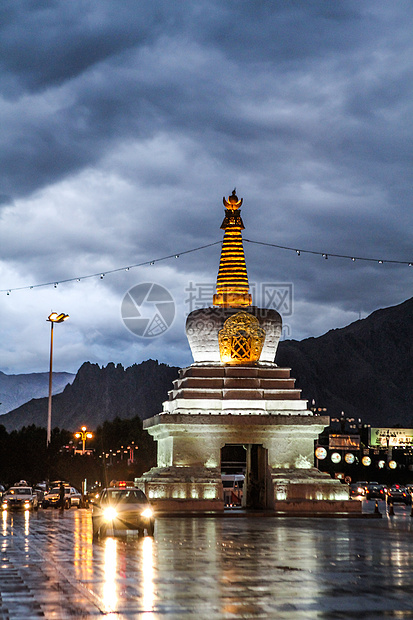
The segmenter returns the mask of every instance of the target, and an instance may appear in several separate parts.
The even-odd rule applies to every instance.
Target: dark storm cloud
[[[412,217],[412,9],[410,1],[247,1],[197,0],[186,2],[121,0],[3,1],[0,6],[0,116],[3,128],[0,155],[1,288],[63,279],[111,269],[165,255],[221,239],[222,197],[235,187],[244,200],[245,238],[328,252],[410,260]],[[250,282],[293,282],[296,307],[290,324],[295,336],[316,335],[384,305],[392,305],[411,295],[413,269],[321,258],[245,244]],[[180,320],[166,336],[166,345],[142,342],[137,349],[161,358],[164,351],[178,364],[183,334],[185,288],[189,282],[214,282],[219,258],[218,246],[152,269],[125,273],[54,290],[33,305],[63,303],[67,312],[94,318],[79,331],[76,343],[67,345],[69,360],[79,360],[94,347],[95,361],[130,361],[135,344],[123,329],[119,316],[120,300],[127,289],[148,277],[170,286],[180,308]],[[28,364],[38,356],[35,341],[23,359],[18,347],[10,343],[9,364]],[[20,308],[9,295],[7,309],[11,323],[18,321]],[[130,346],[127,360],[115,355]]]
[[[401,69],[388,88],[372,76],[369,90],[356,69],[375,51],[370,41],[390,45],[385,36],[388,24],[385,8],[376,9],[374,3],[274,2],[243,2],[142,3],[120,2],[5,2],[1,8],[0,53],[3,71],[2,92],[5,99],[5,119],[8,126],[1,158],[4,192],[14,196],[23,194],[85,166],[95,164],[105,152],[125,136],[141,137],[152,135],[161,128],[203,135],[204,147],[223,159],[230,148],[234,164],[244,164],[249,157],[259,169],[262,142],[280,143],[280,155],[284,154],[286,140],[298,149],[312,143],[312,156],[329,156],[325,143],[343,146],[341,159],[372,150],[368,124],[361,133],[355,123],[347,128],[340,123],[343,117],[369,116],[372,109],[392,106],[390,90],[396,107],[406,77]],[[323,115],[323,124],[317,117],[298,127],[295,119],[271,114],[271,109],[295,105],[299,113],[300,102],[305,100],[303,115],[310,99]],[[330,79],[336,72],[343,80],[353,78],[352,87],[337,107],[328,103],[334,83],[323,84],[323,71]],[[384,159],[409,147],[393,140],[385,151]],[[398,27],[404,10],[401,6],[391,17]],[[392,49],[404,45],[401,34],[392,43]]]

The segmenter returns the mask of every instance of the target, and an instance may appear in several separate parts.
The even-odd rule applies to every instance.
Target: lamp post
[[[49,376],[49,385],[48,408],[47,437],[47,446],[49,446],[51,439],[51,424],[52,402],[52,375],[53,353],[53,331],[54,323],[60,323],[68,319],[69,315],[62,313],[59,314],[55,312],[52,312],[47,319],[51,325],[50,357]]]
[[[85,453],[85,447],[86,439],[89,439],[93,437],[92,433],[87,431],[87,428],[84,426],[82,426],[80,431],[75,434],[75,437],[82,440],[82,455],[86,454]]]

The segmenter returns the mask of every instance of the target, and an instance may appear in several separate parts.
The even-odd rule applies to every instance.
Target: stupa
[[[194,361],[189,367],[181,369],[161,413],[145,421],[144,427],[158,443],[157,465],[136,481],[159,512],[224,511],[221,471],[221,449],[227,445],[243,445],[246,451],[246,474],[242,506],[288,514],[358,512],[361,504],[350,500],[347,487],[314,468],[314,442],[329,422],[328,416],[313,416],[290,374],[290,368],[279,368],[274,361],[282,327],[282,318],[276,310],[252,306],[242,237],[243,223],[240,211],[242,200],[238,198],[234,190],[228,199],[224,198],[225,215],[221,228],[225,230],[213,305],[189,313],[186,323],[186,332]]]

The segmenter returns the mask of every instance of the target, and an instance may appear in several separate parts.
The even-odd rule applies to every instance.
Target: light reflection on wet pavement
[[[345,619],[413,618],[413,519],[410,515],[410,507],[395,505],[395,516],[387,517],[385,507],[381,502],[382,519],[328,519],[247,517],[158,519],[154,538],[124,535],[93,542],[90,511],[72,509],[62,514],[56,510],[40,510],[37,514],[3,513],[1,523],[0,618],[12,620],[16,618],[86,618],[102,616],[112,619],[135,618],[213,619],[218,618]],[[374,512],[373,503],[363,505],[368,512]]]

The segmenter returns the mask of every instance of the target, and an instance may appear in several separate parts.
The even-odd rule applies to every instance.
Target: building
[[[242,445],[246,451],[246,467],[242,498],[243,508],[262,509],[286,513],[351,512],[360,510],[357,502],[349,502],[347,488],[314,467],[314,442],[330,420],[325,416],[315,416],[302,399],[288,368],[279,368],[274,362],[282,327],[282,317],[274,310],[252,306],[242,238],[243,223],[240,212],[242,200],[237,198],[235,190],[228,199],[224,198],[225,215],[221,228],[225,231],[212,307],[194,310],[187,318],[186,331],[194,361],[189,367],[181,370],[161,413],[144,422],[144,426],[158,443],[158,464],[136,482],[146,493],[159,511],[224,511],[224,500],[221,473],[221,450],[228,445]]]

